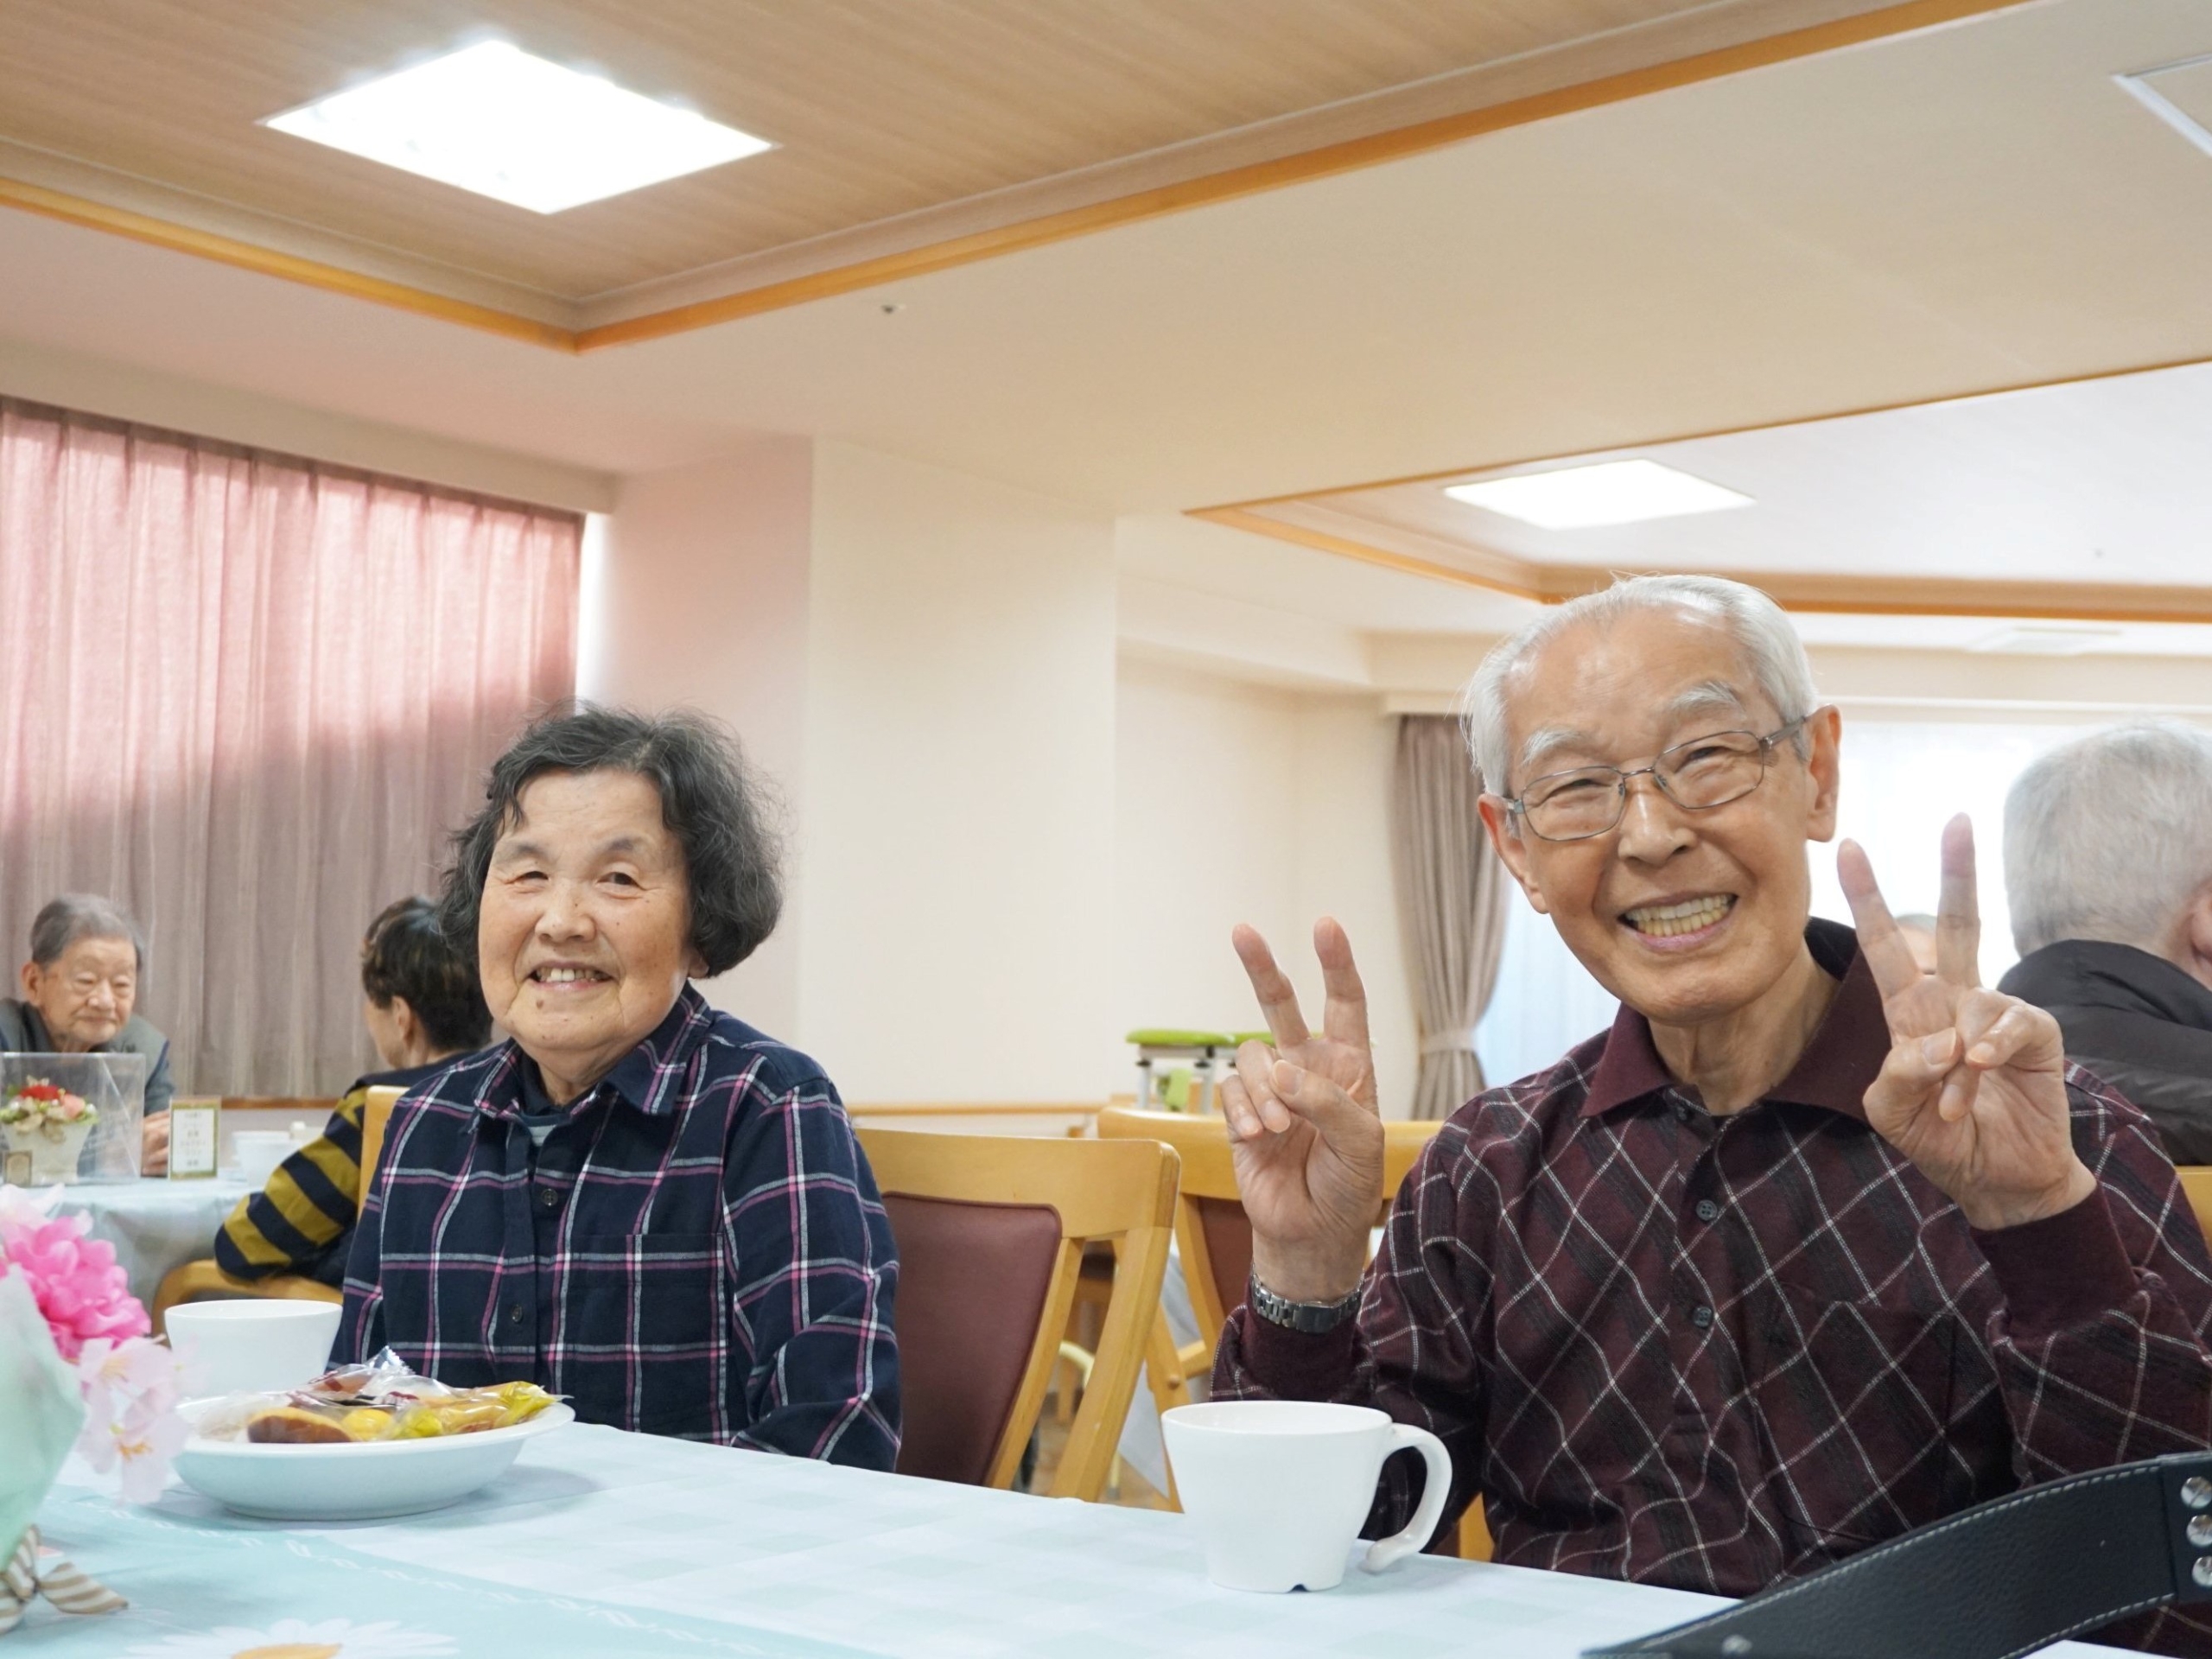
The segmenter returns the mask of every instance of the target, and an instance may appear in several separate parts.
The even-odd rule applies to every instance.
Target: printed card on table
[[[219,1141],[219,1097],[177,1097],[170,1104],[169,1179],[213,1179],[217,1173]]]

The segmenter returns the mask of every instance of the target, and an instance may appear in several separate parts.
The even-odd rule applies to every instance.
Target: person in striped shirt
[[[214,1254],[219,1267],[235,1277],[255,1280],[286,1272],[340,1287],[359,1203],[361,1126],[367,1090],[378,1086],[411,1087],[433,1077],[449,1062],[486,1044],[492,1026],[471,952],[452,949],[441,931],[432,900],[412,895],[387,906],[369,927],[362,949],[364,1019],[384,1069],[359,1077],[344,1094],[321,1137],[289,1156],[260,1192],[241,1201],[217,1233]]]

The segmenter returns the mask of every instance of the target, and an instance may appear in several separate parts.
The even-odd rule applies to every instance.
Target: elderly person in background
[[[460,835],[441,910],[448,937],[474,942],[486,1002],[512,1039],[451,1066],[401,1101],[354,1240],[338,1352],[367,1357],[388,1343],[420,1371],[464,1386],[525,1378],[568,1397],[584,1421],[889,1470],[899,1430],[893,1242],[870,1173],[836,1091],[817,1063],[710,1006],[687,981],[726,972],[769,936],[781,904],[773,849],[759,792],[729,738],[703,720],[588,709],[537,724],[493,766],[485,809]]]
[[[136,923],[122,907],[100,896],[66,893],[43,906],[32,924],[29,959],[21,969],[23,1000],[0,999],[0,1052],[136,1053],[145,1058],[143,1173],[165,1173],[168,1150],[168,1108],[174,1092],[166,1037],[134,1010],[144,969],[144,946]]]
[[[2102,1077],[2150,1116],[2177,1163],[2212,1164],[2212,736],[2175,722],[2139,722],[2089,734],[2044,754],[2024,771],[2007,795],[2004,842],[2005,880],[2019,962],[2000,980],[1999,989],[2046,1009],[2057,1019],[2069,1057]]]
[[[409,1088],[429,1080],[453,1059],[488,1042],[491,1021],[478,982],[474,952],[454,947],[440,926],[435,906],[427,898],[410,897],[389,905],[372,923],[361,949],[364,1019],[384,1069],[359,1077],[342,1096],[321,1136],[287,1158],[261,1192],[240,1201],[216,1236],[213,1255],[222,1269],[238,1278],[257,1279],[284,1272],[302,1274],[334,1287],[341,1286],[359,1201],[362,1120],[370,1088]]]
[[[1235,941],[1280,1047],[1246,1044],[1223,1094],[1253,1242],[1251,1287],[1219,1344],[1215,1395],[1369,1402],[1443,1437],[1455,1467],[1450,1515],[1480,1492],[1501,1560],[1741,1597],[2030,1482],[2212,1443],[2212,1262],[2152,1130],[2130,1103],[2065,1064],[2056,1022],[2024,1001],[1976,986],[1974,843],[1963,818],[1944,833],[1937,972],[1916,967],[1854,845],[1838,860],[1858,929],[1809,918],[1808,844],[1834,831],[1840,719],[1820,703],[1789,620],[1758,590],[1713,578],[1644,577],[1552,610],[1491,653],[1471,688],[1470,721],[1491,844],[1584,966],[1622,1001],[1617,1021],[1548,1070],[1475,1097],[1443,1127],[1398,1195],[1371,1269],[1362,1267],[1383,1157],[1361,985],[1343,931],[1325,919],[1315,931],[1328,996],[1323,1030],[1311,1033],[1263,940],[1243,928]],[[2115,1632],[2125,1639],[2202,1643],[2207,1628],[2169,1610]],[[1393,1465],[1378,1504],[1401,1524],[1419,1472]]]

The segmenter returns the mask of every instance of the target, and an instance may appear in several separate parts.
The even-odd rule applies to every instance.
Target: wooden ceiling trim
[[[576,347],[584,352],[652,340],[1056,243],[1095,232],[1387,163],[1503,130],[1768,66],[2012,9],[2027,0],[1902,0],[1900,3],[1331,144],[741,291],[578,331]]]
[[[0,205],[284,280],[566,353],[576,351],[575,335],[569,329],[495,308],[471,302],[21,181],[0,178]]]
[[[2212,586],[2050,582],[1997,579],[1853,575],[1731,570],[1723,574],[1765,591],[1788,611],[1809,613],[1960,617],[2126,624],[2212,624]],[[1192,510],[1188,516],[1388,569],[1543,604],[1555,604],[1610,586],[1614,573],[1605,569],[1538,564],[1484,550],[1485,570],[1462,568],[1284,520],[1256,508],[1226,506]],[[1664,567],[1638,574],[1711,574],[1694,567]]]
[[[593,351],[663,338],[1207,206],[1386,163],[1513,126],[2014,8],[2029,0],[1901,0],[1896,3],[1542,92],[1173,182],[603,324],[570,328],[264,246],[25,181],[0,180],[0,204],[274,276],[567,353]]]

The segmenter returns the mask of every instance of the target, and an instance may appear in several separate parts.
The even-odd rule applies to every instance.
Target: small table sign
[[[219,1142],[219,1097],[177,1097],[171,1102],[168,1179],[212,1179],[217,1175]]]

